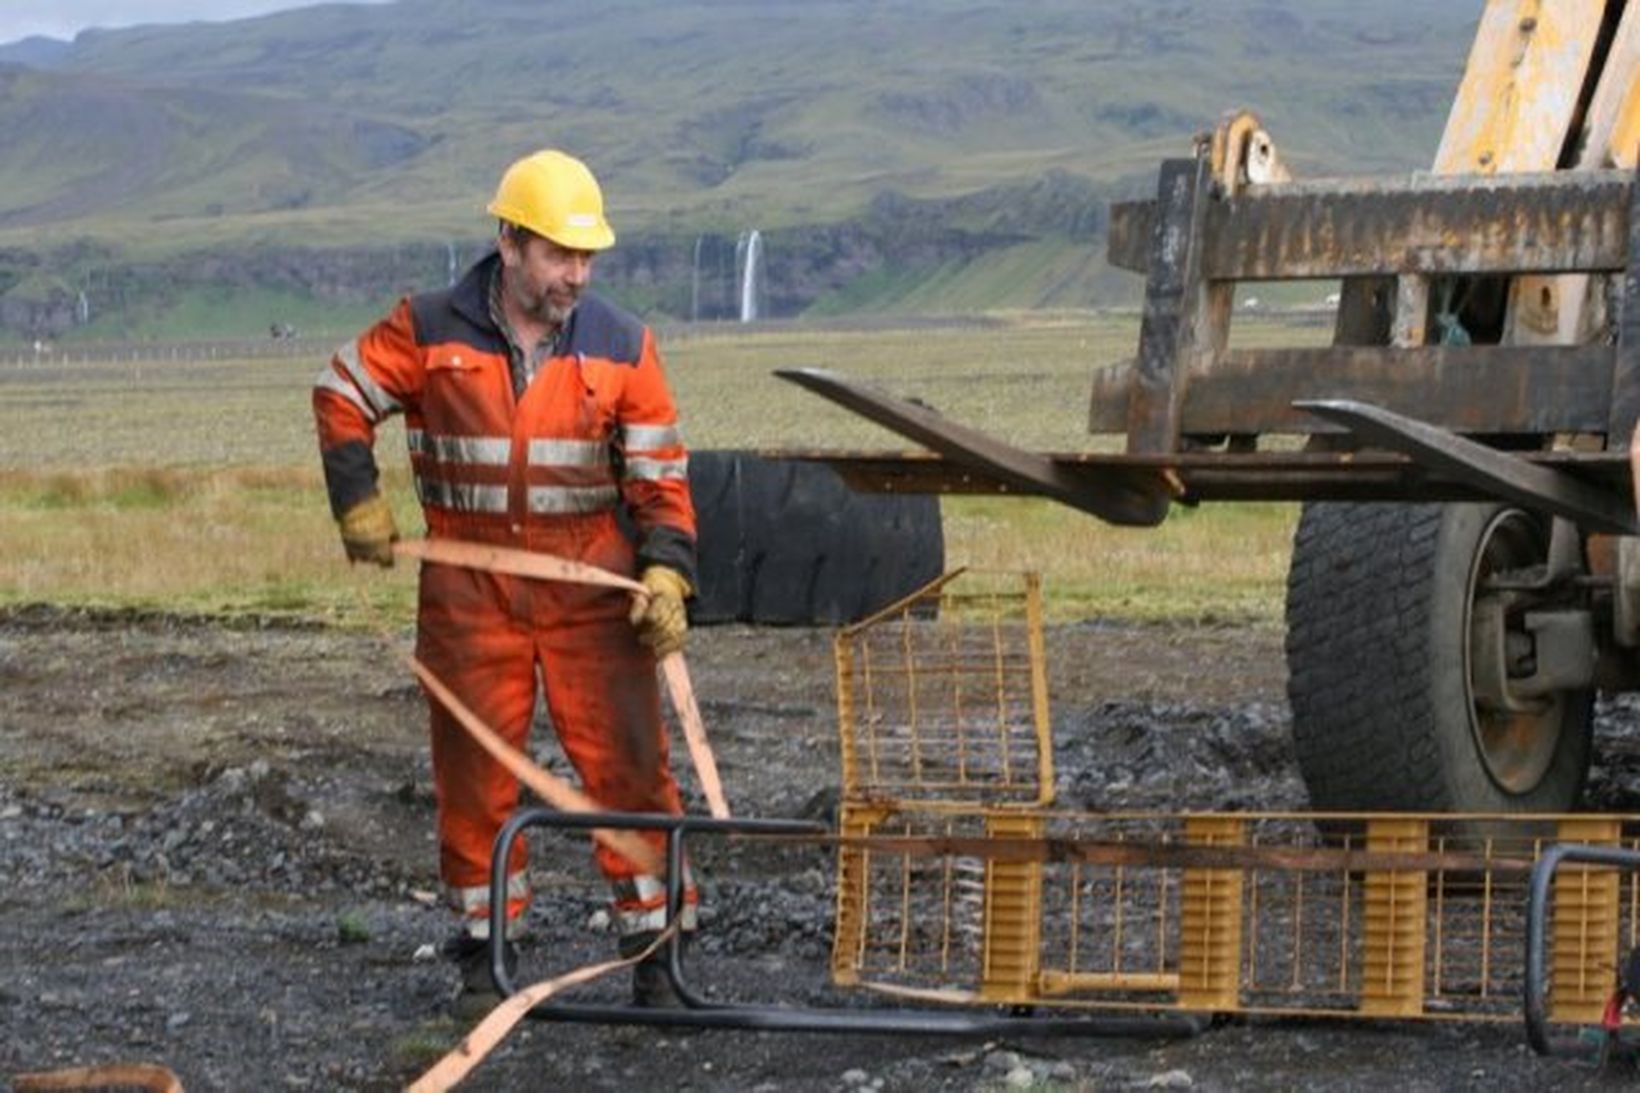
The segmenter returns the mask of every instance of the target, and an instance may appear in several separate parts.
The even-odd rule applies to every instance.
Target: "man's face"
[[[499,249],[504,267],[503,290],[513,305],[531,318],[551,326],[561,325],[568,317],[589,280],[594,256],[593,252],[568,249],[543,237],[531,234],[506,232],[500,236]]]

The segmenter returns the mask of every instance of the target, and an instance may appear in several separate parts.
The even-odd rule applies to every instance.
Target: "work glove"
[[[650,565],[643,570],[640,580],[649,594],[647,598],[635,594],[629,619],[637,629],[640,642],[651,648],[657,659],[682,650],[687,629],[687,617],[684,601],[693,591],[687,579],[678,571],[662,565]]]
[[[400,538],[389,505],[380,493],[373,493],[345,511],[338,520],[341,539],[350,562],[372,562],[383,567],[392,567],[394,563],[392,544]]]

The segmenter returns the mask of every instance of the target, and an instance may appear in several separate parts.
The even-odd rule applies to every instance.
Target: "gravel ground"
[[[399,655],[410,639],[156,616],[82,614],[39,608],[0,616],[0,1081],[23,1071],[114,1061],[165,1063],[192,1089],[398,1089],[459,1040],[461,1029],[442,1014],[454,980],[431,952],[450,926],[435,899],[433,808],[420,698]],[[1602,1078],[1585,1064],[1530,1056],[1519,1027],[1283,1021],[1231,1022],[1188,1041],[1030,1040],[999,1042],[908,1037],[664,1031],[526,1022],[467,1082],[472,1089],[883,1090],[1045,1088],[1544,1088],[1633,1082],[1632,1064]],[[1301,808],[1305,797],[1288,755],[1279,632],[1080,625],[1053,627],[1048,637],[1061,801],[1084,809]],[[732,801],[741,815],[828,819],[836,803],[835,725],[829,632],[721,627],[695,634],[690,664]],[[833,898],[830,856],[815,848],[703,844],[697,854],[707,901],[697,976],[716,997],[836,1005],[875,1004],[825,984]],[[581,844],[536,838],[537,899],[521,979],[607,957],[603,893]],[[1640,798],[1640,711],[1629,703],[1606,709],[1591,799],[1600,807],[1634,809]],[[552,744],[543,738],[538,758],[563,769]],[[586,997],[613,997],[625,984],[599,984]]]

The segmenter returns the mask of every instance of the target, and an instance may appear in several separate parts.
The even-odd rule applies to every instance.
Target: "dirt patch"
[[[460,1037],[442,1012],[454,981],[431,952],[450,927],[435,899],[433,809],[421,701],[398,655],[410,643],[323,629],[35,609],[0,616],[0,1031],[0,1075],[91,1062],[149,1060],[173,1066],[190,1089],[384,1089],[401,1087]],[[1030,1081],[1048,1088],[1445,1088],[1563,1085],[1589,1076],[1575,1064],[1530,1057],[1518,1028],[1282,1022],[1235,1023],[1186,1042],[1031,1041],[1003,1044],[931,1039],[750,1033],[695,1034],[527,1023],[477,1072],[471,1088],[774,1090],[993,1088]],[[1062,799],[1096,809],[1301,807],[1304,794],[1288,757],[1279,632],[1079,625],[1052,628],[1048,641]],[[745,816],[828,818],[837,782],[829,633],[724,627],[697,633],[690,662],[733,804]],[[698,855],[708,900],[698,975],[718,998],[868,1005],[824,985],[833,899],[830,856],[818,850],[704,846]],[[602,890],[581,845],[536,839],[537,887],[524,979],[607,956]],[[1602,808],[1640,802],[1640,758],[1631,706],[1608,708],[1593,791]],[[539,758],[563,770],[563,760],[543,734]]]

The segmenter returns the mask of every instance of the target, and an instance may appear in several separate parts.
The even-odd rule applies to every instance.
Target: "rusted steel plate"
[[[1481,500],[1491,496],[1471,483],[1460,481],[1393,453],[1264,452],[1239,454],[1198,452],[1139,456],[1109,453],[1044,453],[1062,474],[1094,483],[1135,475],[1170,474],[1182,487],[1181,501],[1286,501],[1319,500],[1444,501]],[[770,458],[801,459],[827,463],[861,492],[910,492],[961,495],[1033,494],[968,467],[926,452],[883,452],[784,450],[762,453]],[[1529,465],[1553,468],[1572,478],[1619,493],[1629,487],[1629,466],[1623,453],[1528,452],[1514,454]]]
[[[1169,507],[1169,487],[1163,476],[1138,470],[1091,480],[1066,475],[1047,457],[1012,445],[950,420],[932,410],[830,371],[815,369],[776,370],[777,376],[795,383],[1019,492],[1045,495],[1114,523],[1126,525],[1154,525],[1164,519]]]
[[[1409,176],[1387,179],[1335,179],[1247,187],[1238,197],[1210,201],[1204,225],[1201,258],[1204,275],[1211,280],[1315,279],[1377,274],[1404,274],[1614,271],[1627,263],[1631,171],[1606,170],[1491,176]],[[1107,256],[1113,265],[1141,273],[1148,268],[1147,236],[1155,215],[1153,203],[1113,204]]]
[[[1303,433],[1332,431],[1290,404],[1305,399],[1350,398],[1435,423],[1454,432],[1499,434],[1604,433],[1607,428],[1615,354],[1611,346],[1557,347],[1444,346],[1409,348],[1335,346],[1309,349],[1228,350],[1207,373],[1190,375],[1181,412],[1181,431],[1186,434],[1239,433]],[[1117,365],[1095,372],[1090,415],[1091,432],[1125,432],[1129,368]]]
[[[1633,501],[1625,493],[1590,484],[1556,469],[1535,465],[1517,456],[1476,443],[1417,420],[1362,403],[1343,399],[1303,404],[1305,410],[1342,423],[1361,440],[1373,446],[1401,452],[1420,465],[1493,496],[1575,521],[1581,526],[1613,534],[1632,535],[1638,531]]]
[[[1607,429],[1607,446],[1622,451],[1628,447],[1640,416],[1640,267],[1631,259],[1621,278],[1616,279],[1620,295],[1617,346],[1615,350]],[[1640,254],[1640,228],[1640,186],[1631,194],[1631,256]]]
[[[1173,450],[1178,445],[1180,400],[1187,374],[1197,363],[1211,360],[1226,338],[1214,334],[1227,332],[1232,302],[1229,286],[1216,290],[1205,288],[1200,269],[1199,247],[1210,179],[1206,159],[1168,161],[1162,164],[1158,185],[1158,224],[1154,235],[1139,336],[1139,353],[1128,390],[1126,425],[1130,451],[1159,452]]]
[[[994,476],[928,451],[850,452],[819,449],[772,449],[758,451],[759,457],[776,460],[800,460],[827,464],[840,475],[851,488],[860,492],[873,493],[1036,496],[1036,491],[1024,491]]]
[[[1111,204],[1107,241],[1107,258],[1110,264],[1119,268],[1142,274],[1147,272],[1156,205],[1154,200],[1115,203]]]

